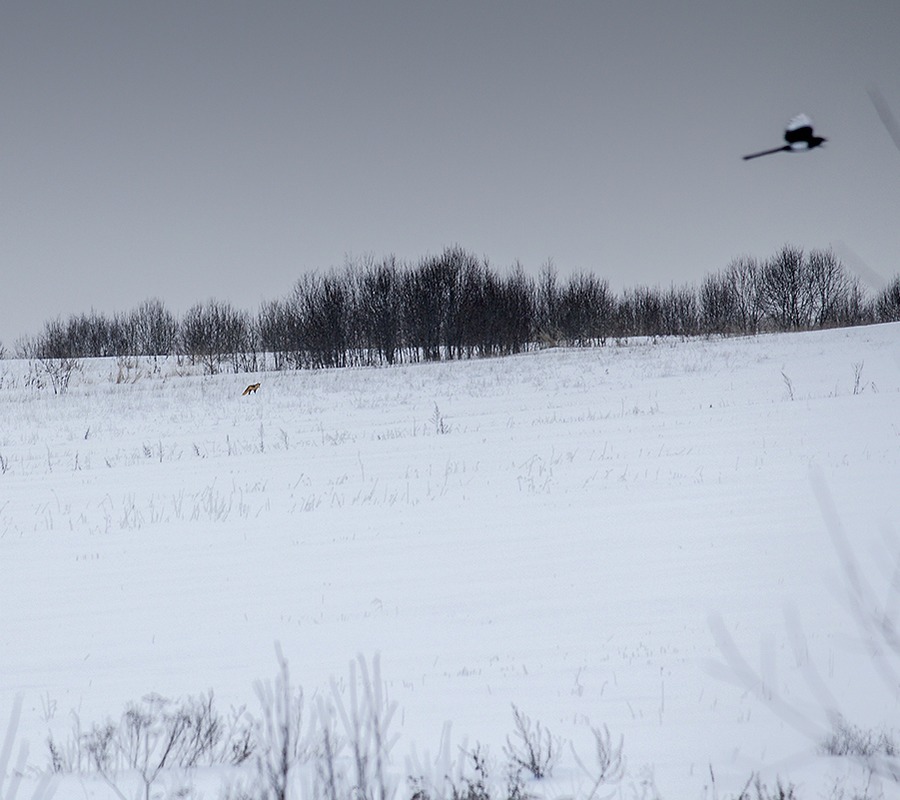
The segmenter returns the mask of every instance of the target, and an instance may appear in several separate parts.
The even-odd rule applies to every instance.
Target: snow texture
[[[276,642],[309,696],[346,676],[350,660],[379,654],[386,691],[399,704],[394,768],[402,773],[406,755],[436,753],[447,722],[455,744],[482,742],[498,759],[512,726],[512,703],[588,756],[591,724],[623,736],[628,773],[618,790],[623,797],[642,796],[653,782],[664,797],[711,797],[711,767],[719,795],[740,790],[752,771],[796,781],[808,797],[826,796],[847,765],[819,754],[819,743],[766,700],[781,697],[823,732],[828,724],[813,678],[819,675],[842,712],[857,725],[890,726],[897,717],[897,696],[880,683],[847,601],[847,566],[833,533],[842,530],[865,580],[884,598],[897,560],[900,501],[900,325],[729,339],[638,342],[592,349],[550,349],[510,358],[361,369],[202,376],[172,360],[125,370],[113,360],[86,361],[63,395],[39,388],[34,364],[0,361],[0,728],[20,695],[25,700],[17,737],[30,742],[30,767],[45,770],[47,732],[62,740],[71,734],[74,711],[83,726],[101,722],[152,691],[172,699],[214,690],[218,705],[256,707],[253,683],[276,673]],[[67,778],[57,786],[57,797],[112,797],[105,783]],[[565,756],[544,794],[560,797],[578,790],[579,773]],[[760,681],[748,686],[734,658],[743,658]],[[259,393],[241,396],[246,383],[259,380]],[[218,796],[210,776],[201,795]]]

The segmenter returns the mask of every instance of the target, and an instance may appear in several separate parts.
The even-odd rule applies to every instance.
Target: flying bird
[[[784,138],[787,144],[783,146],[743,156],[744,161],[762,156],[784,151],[789,152],[807,151],[818,147],[827,141],[824,137],[814,136],[811,118],[804,114],[799,114],[791,119],[785,131]]]

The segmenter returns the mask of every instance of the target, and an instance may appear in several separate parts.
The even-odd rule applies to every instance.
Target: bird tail
[[[775,148],[755,153],[743,156],[743,160],[747,160],[779,152],[785,151],[791,148],[784,146]]]

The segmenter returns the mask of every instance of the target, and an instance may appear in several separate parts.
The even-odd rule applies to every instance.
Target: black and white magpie
[[[784,137],[787,144],[783,146],[743,156],[744,161],[762,156],[784,151],[791,152],[807,151],[818,147],[827,141],[824,137],[814,136],[812,122],[806,114],[799,114],[791,119],[787,126]]]

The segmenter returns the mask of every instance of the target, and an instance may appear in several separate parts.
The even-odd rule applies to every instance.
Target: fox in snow
[[[251,393],[256,393],[260,387],[260,383],[254,383],[256,384],[251,384],[246,387],[241,396],[245,396]]]

